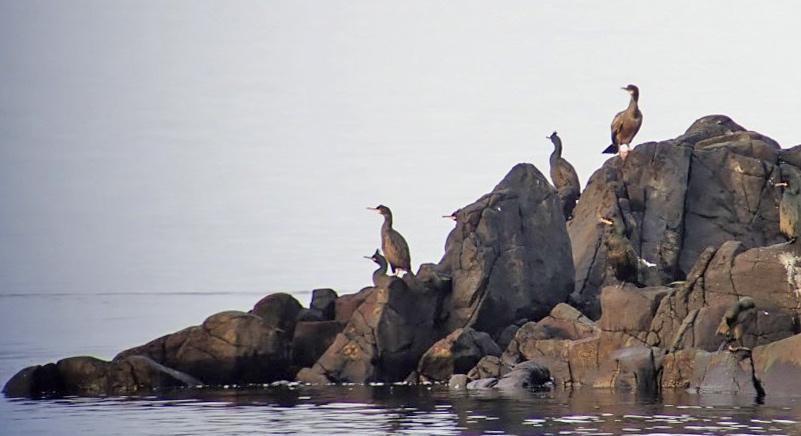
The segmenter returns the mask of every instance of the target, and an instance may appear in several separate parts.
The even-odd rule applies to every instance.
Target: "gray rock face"
[[[466,373],[472,368],[485,356],[500,356],[501,350],[487,333],[477,331],[469,327],[457,329],[444,338],[438,341],[427,350],[421,358],[417,370],[419,376],[425,380],[432,381],[447,381],[453,374]]]
[[[662,300],[651,325],[648,341],[650,345],[663,347],[671,351],[687,348],[697,348],[708,351],[717,351],[724,338],[715,334],[724,312],[742,296],[752,297],[756,305],[755,325],[747,326],[743,346],[752,347],[765,344],[791,336],[799,332],[798,309],[801,305],[801,249],[794,245],[781,244],[744,250],[744,244],[732,241],[723,244],[719,249],[709,249],[702,254],[685,283]]]
[[[291,338],[286,336],[283,330],[269,325],[259,316],[237,311],[229,311],[216,314],[206,319],[202,325],[190,327],[175,333],[161,337],[141,346],[124,351],[115,357],[115,362],[134,355],[146,356],[163,365],[191,375],[201,380],[205,384],[262,383],[291,378],[293,374],[289,371]]]
[[[131,356],[118,361],[110,362],[86,356],[63,359],[56,363],[26,368],[10,379],[3,389],[4,394],[13,397],[33,397],[44,395],[120,395],[200,385],[200,381],[188,375],[163,366],[144,356]]]
[[[347,324],[331,345],[312,367],[302,369],[298,377],[304,381],[319,383],[327,381],[336,382],[392,382],[404,380],[415,368],[420,357],[439,337],[439,329],[436,324],[437,312],[443,297],[437,290],[409,287],[402,279],[391,279],[387,287],[372,288],[359,293],[366,297],[350,315]],[[345,296],[337,300],[337,318],[340,319],[340,302]]]
[[[684,135],[671,140],[641,144],[631,151],[625,163],[616,157],[609,160],[590,179],[568,227],[572,243],[576,280],[572,301],[582,312],[596,320],[600,315],[599,291],[604,285],[614,283],[607,270],[606,248],[603,243],[603,229],[598,220],[598,214],[609,216],[617,212],[623,216],[629,238],[641,258],[655,266],[641,268],[640,281],[648,285],[657,285],[683,279],[707,246],[717,246],[728,240],[739,240],[747,248],[767,245],[783,241],[778,231],[779,190],[771,186],[778,176],[777,164],[780,148],[773,140],[754,132],[748,132],[725,116],[717,115],[703,118],[695,122]],[[609,192],[610,180],[617,189]]]
[[[457,225],[448,238],[445,255],[440,264],[441,270],[452,277],[452,293],[446,305],[448,330],[469,326],[495,335],[519,318],[538,319],[544,316],[557,304],[566,300],[573,287],[573,270],[570,245],[558,197],[554,189],[540,172],[531,164],[517,164],[492,192],[457,212]]]

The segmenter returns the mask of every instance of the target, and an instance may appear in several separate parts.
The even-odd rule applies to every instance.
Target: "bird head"
[[[639,95],[639,90],[637,86],[632,84],[628,84],[627,86],[620,88],[628,92],[635,100],[638,99]]]
[[[556,146],[557,145],[561,145],[561,139],[558,135],[556,131],[554,131],[551,135],[546,137],[548,139]]]
[[[379,205],[375,207],[367,207],[368,210],[373,210],[382,215],[386,217],[391,216],[391,212],[389,208],[383,205]]]
[[[384,262],[385,262],[385,258],[383,257],[378,249],[377,248],[372,256],[364,256],[364,258],[369,259],[376,263],[380,265]]]

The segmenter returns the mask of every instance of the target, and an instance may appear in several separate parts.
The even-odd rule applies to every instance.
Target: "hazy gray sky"
[[[378,246],[379,217],[363,209],[383,202],[395,211],[396,226],[410,242],[413,264],[438,260],[451,222],[438,218],[488,192],[516,162],[530,161],[546,173],[550,145],[544,135],[558,129],[582,182],[606,159],[598,153],[608,144],[610,118],[628,102],[620,87],[632,82],[640,86],[644,124],[635,142],[674,138],[699,116],[721,112],[789,147],[801,142],[801,102],[798,7],[794,2],[548,2],[320,1],[272,2],[0,1],[0,291],[302,290],[326,285],[349,291],[369,283],[372,264],[362,258]]]

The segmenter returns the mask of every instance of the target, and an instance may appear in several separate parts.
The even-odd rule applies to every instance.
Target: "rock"
[[[456,390],[466,389],[468,384],[469,380],[467,376],[463,374],[455,374],[450,377],[448,384],[449,388]]]
[[[644,347],[630,347],[617,350],[610,355],[608,360],[599,368],[599,372],[592,385],[597,388],[608,388],[632,390],[643,392],[657,392],[660,386],[659,374],[662,369],[663,352],[660,348]]]
[[[801,389],[801,335],[796,335],[762,346],[754,347],[752,356],[754,364],[755,376],[768,396],[797,396]]]
[[[27,368],[21,371],[8,382],[2,391],[7,395],[13,397],[37,397],[43,395],[121,395],[183,387],[190,387],[201,385],[200,381],[188,375],[163,366],[144,356],[131,356],[118,361],[110,362],[87,356],[81,356],[63,359],[56,363]]]
[[[590,179],[568,227],[572,243],[576,277],[576,287],[571,299],[582,312],[596,320],[600,314],[599,289],[613,281],[607,275],[605,246],[602,242],[603,229],[598,222],[597,214],[607,215],[616,209],[622,214],[632,243],[642,259],[656,265],[639,278],[647,284],[655,285],[683,279],[707,246],[718,246],[728,240],[740,240],[745,248],[758,247],[783,241],[777,229],[779,193],[770,185],[777,178],[778,143],[756,132],[747,132],[725,116],[709,116],[696,121],[685,134],[673,140],[642,144],[632,150],[624,165],[619,158],[611,158]],[[609,202],[608,181],[615,181],[620,188],[611,195],[618,200]]]
[[[327,384],[331,381],[324,375],[322,370],[317,368],[311,367],[313,368],[302,368],[296,375],[296,381],[303,383],[314,385],[318,385]]]
[[[476,380],[484,378],[499,378],[506,374],[512,370],[512,365],[509,365],[501,361],[499,357],[492,355],[483,356],[479,361],[467,374],[468,379],[472,380]]]
[[[797,145],[787,149],[779,150],[779,160],[786,163],[794,166],[797,168],[801,169],[801,145]]]
[[[339,297],[335,303],[335,319],[344,326],[350,321],[353,314],[360,305],[368,298],[375,288],[371,287],[367,287],[354,294],[347,294]]]
[[[292,358],[293,364],[297,367],[311,367],[330,346],[334,341],[337,334],[342,330],[343,326],[335,320],[329,321],[298,322],[295,327],[294,335],[292,343]]]
[[[665,347],[672,351],[684,348],[698,348],[708,351],[716,351],[724,339],[715,333],[725,311],[743,296],[752,297],[756,305],[756,323],[748,330],[743,338],[743,344],[748,347],[762,345],[791,336],[799,332],[797,307],[801,306],[801,275],[796,277],[795,269],[801,267],[801,254],[798,247],[782,244],[745,250],[742,243],[731,241],[725,243],[717,250],[709,249],[704,252],[692,270],[686,282],[662,300],[652,323],[648,339],[650,345]]]
[[[277,328],[285,331],[288,337],[292,337],[294,329],[299,313],[303,308],[301,304],[291,295],[284,293],[275,293],[265,297],[255,304],[249,313],[256,315],[262,318],[267,326]]]
[[[688,389],[691,385],[692,380],[699,377],[694,374],[702,372],[713,354],[702,350],[692,349],[683,349],[675,352],[666,354],[662,360],[662,371],[661,375],[660,386],[665,389]]]
[[[2,392],[9,397],[34,397],[54,395],[64,392],[63,382],[54,363],[50,363],[43,365],[38,365],[25,368],[14,375],[4,386]]]
[[[315,289],[312,293],[312,297],[310,305],[310,310],[316,311],[321,315],[321,319],[326,321],[335,319],[336,311],[336,301],[338,297],[337,293],[331,289]]]
[[[483,379],[475,380],[468,383],[466,387],[469,390],[473,390],[490,389],[496,386],[498,382],[498,378],[485,378]]]
[[[552,387],[552,380],[548,368],[532,361],[518,364],[509,372],[501,377],[494,386],[495,388],[505,390],[530,389],[540,389]]]
[[[499,332],[497,339],[496,340],[497,345],[502,349],[506,349],[511,342],[514,338],[516,334],[520,327],[516,324],[511,324]]]
[[[190,327],[175,333],[161,337],[141,346],[124,351],[115,357],[114,362],[133,355],[146,356],[163,365],[191,375],[201,380],[205,384],[235,384],[262,383],[288,379],[295,375],[290,372],[290,339],[286,336],[285,331],[267,324],[261,316],[237,311],[228,311],[213,315],[206,319],[202,325]]]
[[[557,304],[566,300],[573,287],[574,270],[572,266],[570,244],[556,191],[539,171],[531,164],[517,164],[492,191],[475,202],[459,210],[456,227],[448,236],[445,255],[440,263],[440,270],[452,277],[453,290],[445,307],[448,314],[447,329],[452,330],[466,325],[495,335],[518,318],[538,319],[546,315]]]
[[[438,291],[425,288],[410,288],[402,279],[392,279],[388,286],[360,292],[366,298],[352,314],[343,331],[336,336],[333,343],[303,376],[310,377],[309,373],[321,375],[334,382],[394,382],[404,380],[416,367],[421,356],[439,337],[439,328],[436,324],[437,308],[441,307],[442,296]],[[340,303],[346,296],[337,299],[337,320],[341,320]]]
[[[623,332],[644,342],[650,330],[653,318],[663,298],[670,293],[671,289],[664,287],[650,287],[641,289],[629,284],[623,287],[617,286],[604,287],[601,292],[601,306],[603,310],[603,314],[598,323],[601,330],[609,332]]]
[[[734,394],[748,395],[755,398],[765,393],[754,377],[753,363],[750,356],[741,356],[737,353],[722,351],[711,355],[702,371],[695,371],[691,385],[691,389],[701,393]]]
[[[452,374],[466,373],[478,363],[481,358],[488,355],[493,356],[500,356],[501,350],[487,333],[477,331],[471,328],[459,328],[434,344],[421,357],[417,370],[418,374],[432,381],[447,381]]]

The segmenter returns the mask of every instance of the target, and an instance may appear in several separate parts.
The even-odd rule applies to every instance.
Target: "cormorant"
[[[617,216],[612,220],[599,216],[599,221],[612,227],[604,239],[604,243],[607,249],[607,262],[612,267],[615,277],[621,282],[626,282],[638,284],[638,270],[640,259],[627,236],[626,237],[625,226],[621,218]]]
[[[729,351],[749,350],[743,346],[742,339],[746,329],[750,327],[755,321],[757,317],[754,300],[750,297],[743,297],[731,306],[725,313],[715,334],[724,336],[725,343],[729,345]],[[739,343],[739,348],[734,348],[731,344],[736,342]]]
[[[554,144],[554,150],[550,156],[550,175],[553,183],[558,193],[562,206],[563,213],[566,221],[572,218],[573,210],[580,195],[580,183],[575,169],[568,161],[561,157],[562,151],[562,141],[555,130],[551,135],[547,137]]]
[[[642,125],[642,114],[638,107],[639,90],[637,86],[630,84],[622,89],[628,91],[631,97],[628,107],[623,111],[617,113],[613,119],[611,126],[611,136],[612,144],[607,147],[602,153],[607,153],[612,154],[619,153],[621,158],[625,160],[630,148],[630,144]]]
[[[801,172],[791,167],[783,165],[782,171],[783,181],[774,185],[783,187],[782,196],[780,204],[779,216],[780,232],[788,238],[790,242],[793,242],[801,236]]]
[[[385,287],[391,278],[386,274],[388,265],[385,257],[381,255],[379,250],[377,248],[375,252],[372,256],[364,256],[364,257],[373,261],[378,265],[378,269],[375,270],[372,275],[372,280],[375,287]]]
[[[392,270],[393,274],[399,269],[411,274],[411,264],[408,244],[401,234],[392,228],[393,219],[391,210],[382,204],[374,208],[369,207],[366,209],[375,210],[385,218],[381,228],[381,249]]]

